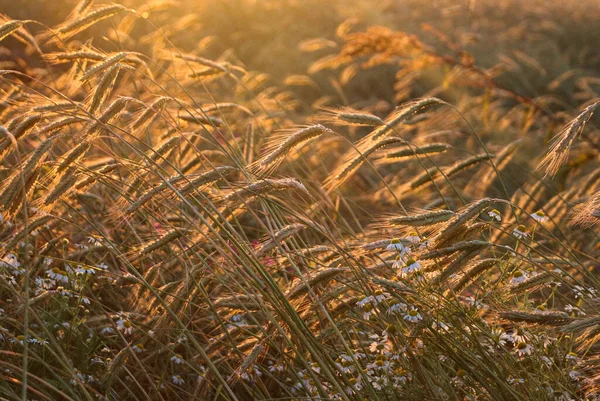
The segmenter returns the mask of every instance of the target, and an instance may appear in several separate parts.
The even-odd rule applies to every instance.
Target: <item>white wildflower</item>
[[[526,343],[522,341],[517,343],[515,347],[516,353],[520,356],[530,355],[533,353],[534,349],[531,345]]]
[[[53,268],[47,272],[47,274],[50,278],[59,282],[65,283],[69,283],[69,278],[66,271],[61,269],[57,267]]]
[[[540,210],[530,215],[531,217],[539,223],[544,223],[548,221],[548,218],[543,211]]]
[[[517,285],[525,281],[526,281],[529,276],[527,273],[521,270],[517,269],[512,274],[511,278],[509,282],[512,285]]]
[[[143,345],[144,344],[139,343],[132,346],[132,350],[136,353],[142,353],[145,349]]]
[[[404,316],[404,320],[411,322],[418,322],[422,320],[422,317],[417,308],[411,308]]]
[[[75,272],[79,275],[93,275],[97,272],[95,270],[89,267],[85,267],[80,265],[79,264],[75,270]]]
[[[497,209],[492,209],[494,210],[488,211],[488,215],[490,218],[499,222],[501,222],[502,219],[500,213]]]
[[[400,252],[400,256],[403,257],[410,252],[410,248],[404,245],[399,239],[396,238],[391,240],[390,244],[386,247],[386,250],[390,251],[394,251],[395,250],[399,252]]]
[[[128,318],[122,316],[118,319],[116,323],[118,330],[123,332],[123,333],[127,335],[132,333],[133,329],[131,321],[127,319]]]
[[[514,228],[512,233],[515,238],[519,239],[523,239],[528,237],[529,235],[526,230],[526,228],[524,225],[520,225],[515,228]]]
[[[402,273],[405,274],[411,274],[417,272],[421,270],[421,266],[419,262],[412,258],[409,258],[405,263],[405,267],[402,268]]]

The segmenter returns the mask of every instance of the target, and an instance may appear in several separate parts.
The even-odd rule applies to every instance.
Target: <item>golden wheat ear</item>
[[[27,23],[34,22],[30,20],[14,20],[4,14],[0,14],[0,21],[5,21],[0,27],[0,42],[9,35],[13,35],[13,37],[27,46],[28,46],[28,50],[32,49],[40,55],[44,54],[39,47],[36,40],[25,27]]]
[[[10,20],[3,23],[0,27],[0,41],[1,41],[21,28],[27,21],[17,20]],[[3,20],[10,19],[2,14],[1,16]]]
[[[270,172],[277,168],[289,153],[300,148],[309,142],[326,134],[333,133],[333,131],[319,124],[303,127],[295,131],[287,130],[281,131],[272,137],[266,148],[266,154],[251,166],[251,170],[256,173],[263,172]]]
[[[403,146],[398,149],[386,153],[379,161],[385,163],[393,163],[406,160],[408,158],[423,155],[430,155],[442,153],[451,148],[451,145],[444,143],[432,143],[428,144],[408,146]]]
[[[295,179],[290,178],[270,179],[269,178],[248,184],[240,189],[235,190],[229,193],[222,198],[222,202],[227,205],[241,205],[253,198],[259,196],[264,196],[268,194],[288,190],[298,190],[308,195],[309,193],[305,186],[302,183]]]
[[[594,194],[588,199],[584,202],[576,206],[573,213],[572,218],[572,224],[578,226],[586,228],[591,227],[600,223],[600,191]]]
[[[396,137],[391,137],[389,138],[384,138],[364,144],[363,147],[355,149],[353,153],[347,152],[345,161],[325,180],[324,187],[329,191],[333,191],[349,179],[367,160],[370,155],[382,148],[390,145],[399,144],[407,144],[404,139]]]
[[[99,22],[117,15],[128,10],[125,6],[117,4],[106,6],[83,15],[78,15],[73,19],[67,21],[52,31],[43,33],[39,37],[40,40],[54,44],[57,44],[69,39],[79,33],[98,23]]]
[[[324,115],[319,117],[319,119],[325,122],[345,126],[343,125],[354,126],[370,126],[374,127],[386,124],[382,119],[370,113],[363,112],[347,107],[339,109],[331,108],[323,108],[321,109]]]
[[[600,104],[600,100],[582,109],[580,114],[568,123],[553,139],[553,143],[550,149],[546,155],[538,165],[537,169],[546,168],[546,175],[554,176],[558,170],[566,161],[568,157],[570,148],[571,148],[577,136],[581,135],[585,126],[592,116]]]

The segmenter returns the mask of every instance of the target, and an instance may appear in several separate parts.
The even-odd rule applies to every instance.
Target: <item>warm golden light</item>
[[[600,384],[598,349],[600,291],[597,225],[600,213],[598,36],[600,9],[596,1],[356,0],[144,0],[0,1],[0,400],[598,400]]]

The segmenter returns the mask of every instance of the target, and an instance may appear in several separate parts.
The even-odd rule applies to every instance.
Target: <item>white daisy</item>
[[[412,244],[417,244],[421,243],[421,239],[419,235],[415,232],[411,232],[406,238],[405,236],[405,241]]]
[[[181,385],[185,383],[184,379],[181,376],[177,375],[173,375],[172,378],[172,382],[177,385]]]
[[[363,386],[362,381],[362,376],[359,376],[355,377],[357,378],[353,377],[348,380],[350,386],[346,387],[345,392],[349,395],[351,395],[358,391],[362,390]]]
[[[580,299],[585,297],[592,298],[595,296],[597,291],[593,288],[591,287],[585,288],[579,285],[575,285],[572,290],[576,298]]]
[[[89,236],[88,239],[88,243],[92,244],[96,246],[102,245],[101,244],[100,240],[92,236]]]
[[[381,390],[388,385],[388,378],[385,376],[372,376],[374,377],[369,377],[369,381],[373,387],[375,389],[380,391]]]
[[[379,336],[376,334],[372,334],[374,335],[369,336],[370,338],[376,340],[371,343],[369,348],[370,352],[375,353],[390,353],[392,348],[387,336]]]
[[[48,271],[47,273],[50,278],[59,282],[65,283],[69,283],[69,278],[66,271],[61,269],[57,267],[55,267]]]
[[[423,319],[422,318],[417,308],[411,308],[404,316],[404,320],[411,322],[418,322]]]
[[[574,315],[585,316],[586,314],[579,308],[575,306],[568,304],[564,307],[564,309],[565,311]]]
[[[404,258],[399,255],[400,256],[397,256],[392,266],[393,269],[401,269],[404,265]]]
[[[533,219],[540,223],[544,223],[548,221],[548,218],[543,211],[540,210],[530,215]]]
[[[132,333],[133,329],[131,322],[131,321],[123,317],[122,317],[117,320],[116,324],[118,329],[127,335]]]
[[[529,277],[527,273],[521,270],[518,269],[513,272],[510,280],[510,284],[512,285],[516,285],[521,283],[525,281]]]
[[[285,370],[285,366],[281,363],[274,363],[273,361],[269,361],[268,364],[269,364],[268,371],[272,373],[278,372],[282,372]]]
[[[488,211],[488,215],[490,218],[499,222],[501,222],[502,219],[500,213],[497,209],[492,209],[494,210]]]
[[[512,385],[515,384],[523,384],[525,382],[524,379],[520,378],[517,378],[509,377],[507,380],[508,383]]]
[[[565,359],[576,362],[580,360],[580,359],[577,355],[577,354],[573,352],[569,352],[565,357]]]
[[[424,237],[423,237],[419,246],[419,249],[422,250],[429,248],[430,244],[430,241]]]
[[[530,355],[533,353],[534,349],[531,345],[526,343],[526,342],[521,341],[516,344],[515,349],[516,352],[519,356]]]
[[[512,342],[513,340],[512,336],[508,334],[501,328],[494,328],[491,332],[491,338],[494,343],[500,346],[505,346],[507,342],[507,341]]]
[[[390,244],[386,247],[386,250],[390,251],[394,251],[395,250],[399,252],[402,258],[405,255],[410,252],[410,248],[407,247],[397,238],[391,240]]]
[[[183,364],[184,360],[183,360],[181,355],[180,354],[176,354],[169,359],[176,364]]]
[[[36,345],[48,345],[48,341],[44,340],[40,340],[36,338],[32,338],[27,341],[30,343]]]
[[[16,268],[20,267],[20,263],[18,262],[17,258],[14,254],[10,253],[5,257],[5,258],[3,261],[4,263],[13,269],[18,269]]]
[[[389,293],[384,292],[381,290],[376,290],[373,296],[375,300],[375,305],[382,302],[383,301],[390,298],[391,297]]]
[[[17,283],[15,277],[13,275],[3,274],[2,275],[7,282],[12,285],[16,285]]]
[[[510,340],[508,340],[515,344],[516,344],[520,342],[527,342],[532,338],[531,333],[530,333],[526,331],[521,328],[518,328],[517,330],[511,333],[510,334]]]
[[[342,354],[338,358],[339,362],[336,362],[336,366],[340,372],[345,374],[352,373],[356,370],[356,368],[352,359],[350,356]]]
[[[387,313],[390,314],[394,314],[403,313],[406,311],[407,305],[403,303],[396,301],[387,309]]]
[[[512,233],[515,238],[519,239],[523,239],[528,237],[530,235],[526,232],[526,228],[524,225],[520,225],[515,228],[514,228]]]
[[[412,258],[409,258],[405,263],[405,267],[402,268],[402,273],[405,274],[411,274],[413,273],[421,270],[421,266],[419,262]]]
[[[488,307],[487,305],[479,300],[476,300],[474,297],[470,296],[466,296],[468,297],[463,297],[463,300],[472,307],[473,307],[478,310],[483,309],[487,309]]]
[[[132,350],[136,353],[142,353],[145,349],[143,345],[144,344],[139,343],[132,346]]]
[[[364,298],[363,299],[356,302],[356,306],[363,308],[368,304],[372,303],[375,299],[372,295]]]
[[[23,345],[25,340],[25,336],[23,335],[19,335],[14,338],[11,338],[10,341],[14,343],[19,343],[17,344]]]
[[[109,335],[114,334],[114,329],[111,327],[105,327],[100,330],[100,334],[103,335]]]
[[[50,289],[54,287],[56,283],[55,281],[49,278],[46,278],[36,277],[34,281],[36,286],[40,288],[41,289]]]
[[[93,275],[97,272],[95,270],[89,267],[84,267],[80,265],[78,265],[78,266],[75,270],[75,272],[79,275],[84,275],[82,276],[89,275]]]
[[[321,369],[319,365],[317,364],[319,363],[314,362],[311,364],[311,368],[314,372],[319,373],[321,372]]]

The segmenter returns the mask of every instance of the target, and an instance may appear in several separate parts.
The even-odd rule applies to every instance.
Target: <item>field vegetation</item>
[[[600,214],[600,98],[600,4],[594,1],[500,1],[238,0],[0,1],[0,34],[0,400],[600,400],[600,268],[597,224]]]

